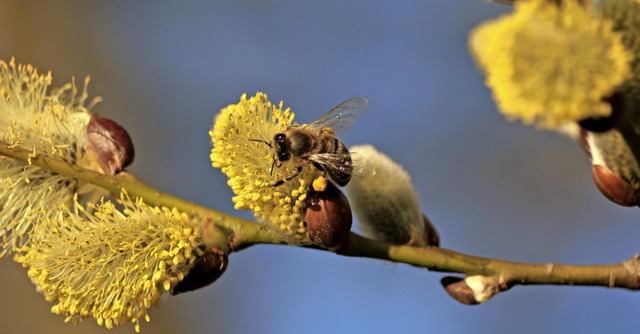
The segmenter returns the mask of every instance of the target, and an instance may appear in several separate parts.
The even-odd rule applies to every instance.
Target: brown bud
[[[96,156],[104,174],[109,175],[115,175],[133,162],[134,156],[134,149],[132,141],[125,129],[112,120],[93,114],[90,121],[87,129],[87,133],[90,147],[94,152]]]
[[[321,247],[331,249],[336,249],[343,245],[347,241],[352,224],[352,215],[350,206],[346,197],[333,183],[327,181],[327,186],[325,190],[321,192],[311,190],[307,199],[307,204],[305,222],[309,239],[315,244]]]
[[[632,186],[628,181],[624,180],[621,176],[605,166],[599,165],[592,165],[592,173],[594,182],[603,195],[613,202],[623,206],[635,206],[640,204],[640,191]]]
[[[466,284],[463,278],[455,277],[451,276],[447,276],[441,279],[441,283],[449,295],[454,299],[461,303],[468,305],[477,305],[478,303],[471,288]]]
[[[171,294],[176,295],[182,293],[191,291],[202,288],[216,281],[224,272],[228,264],[228,256],[224,251],[217,247],[214,247],[209,250],[207,250],[201,258],[197,260],[194,266],[184,278],[172,289]]]
[[[500,292],[508,290],[509,286],[496,277],[490,276],[474,275],[476,276],[468,276],[464,278],[454,277],[448,276],[441,279],[441,283],[449,295],[456,300],[467,305],[474,305],[486,302]]]

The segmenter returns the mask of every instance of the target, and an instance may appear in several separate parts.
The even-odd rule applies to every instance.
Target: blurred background
[[[592,264],[623,261],[639,251],[640,225],[638,209],[617,207],[600,195],[591,180],[589,159],[576,144],[558,135],[507,122],[499,115],[467,48],[468,31],[481,22],[511,10],[505,6],[469,0],[383,2],[330,0],[321,2],[273,0],[237,1],[50,1],[0,0],[0,59],[34,64],[41,72],[52,71],[56,85],[91,75],[90,94],[105,98],[93,111],[118,121],[130,132],[136,147],[136,160],[129,170],[156,188],[198,203],[249,218],[250,213],[233,211],[231,193],[221,172],[210,167],[208,130],[216,113],[245,93],[266,92],[274,103],[282,100],[296,112],[299,123],[311,121],[342,101],[355,96],[369,97],[369,109],[343,140],[348,145],[371,143],[401,163],[411,173],[425,211],[440,231],[443,246],[463,252],[518,261]],[[217,283],[203,290],[165,299],[151,313],[151,323],[142,325],[143,333],[497,333],[629,332],[636,329],[640,298],[635,292],[582,287],[517,287],[484,305],[469,307],[449,299],[438,281],[444,275],[400,264],[340,257],[326,252],[279,246],[256,246],[231,256],[228,271]],[[64,323],[64,317],[50,314],[50,304],[32,287],[24,269],[9,258],[0,260],[0,333],[130,333],[134,326],[125,325],[110,332],[89,319],[77,326]]]

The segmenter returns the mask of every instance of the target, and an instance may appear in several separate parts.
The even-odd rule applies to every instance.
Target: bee
[[[310,163],[330,177],[337,185],[344,186],[350,181],[351,175],[355,172],[351,154],[343,143],[336,135],[336,130],[348,130],[361,115],[367,107],[367,99],[360,97],[355,97],[344,102],[335,107],[313,122],[305,125],[291,125],[282,133],[277,133],[270,142],[254,139],[250,140],[266,143],[272,149],[273,159],[270,174],[272,174],[274,167],[281,167],[284,162],[291,160],[297,169],[293,174],[274,182],[272,186],[279,186],[291,180],[300,174],[304,166]]]

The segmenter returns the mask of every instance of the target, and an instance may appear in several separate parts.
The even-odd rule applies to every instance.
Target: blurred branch
[[[458,273],[468,276],[477,275],[495,278],[502,291],[515,285],[573,285],[613,287],[640,290],[640,256],[634,255],[631,259],[615,264],[594,265],[546,264],[533,264],[507,261],[470,255],[442,248],[429,248],[394,245],[369,239],[351,232],[349,240],[337,253],[342,256],[372,258],[407,264],[439,272]],[[219,228],[227,232],[231,249],[236,251],[255,244],[281,244],[296,245],[295,241],[264,225],[225,214],[167,194],[146,185],[127,173],[123,173],[113,176],[102,175],[67,163],[61,160],[41,155],[34,155],[28,151],[0,141],[0,155],[20,160],[45,169],[105,188],[115,195],[125,189],[130,196],[142,198],[147,204],[175,208],[194,216],[202,217],[205,239],[207,235],[219,236],[219,233],[207,233],[207,229]],[[207,246],[220,241],[212,236],[211,240],[203,240]]]

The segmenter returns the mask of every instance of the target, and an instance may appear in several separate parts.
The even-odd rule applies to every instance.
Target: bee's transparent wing
[[[320,153],[316,154],[313,154],[307,159],[320,165],[326,169],[334,169],[351,175],[362,176],[370,176],[375,174],[375,170],[370,169],[363,165],[357,157],[357,153]]]
[[[335,107],[313,122],[306,125],[304,127],[319,128],[327,127],[335,129],[337,133],[342,133],[348,130],[362,114],[367,107],[368,101],[366,98],[359,97],[355,97],[344,102]]]

